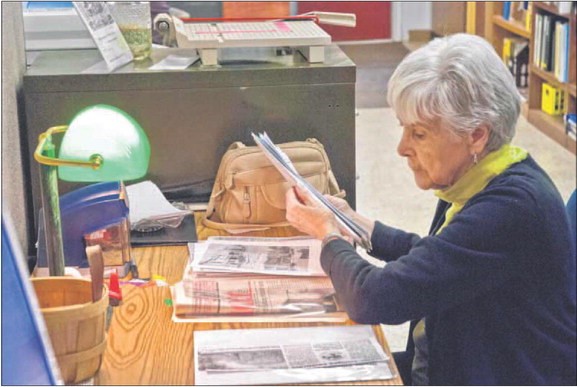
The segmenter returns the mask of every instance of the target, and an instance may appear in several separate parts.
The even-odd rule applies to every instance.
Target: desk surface
[[[194,331],[201,330],[255,328],[272,328],[328,325],[321,323],[173,323],[171,319],[172,307],[167,305],[164,301],[171,298],[168,287],[153,287],[139,288],[127,285],[123,289],[123,304],[115,309],[109,330],[107,347],[100,371],[94,383],[100,385],[194,385],[193,338]],[[188,259],[188,251],[186,246],[134,248],[133,253],[142,279],[157,274],[164,276],[170,285],[180,280]],[[398,375],[394,379],[354,383],[348,382],[341,384],[399,385],[403,383]],[[374,330],[386,353],[391,356],[389,348],[380,327],[376,326]],[[213,233],[199,226],[197,229],[201,238]],[[284,231],[274,230],[273,234],[282,235]],[[397,373],[396,366],[392,364],[393,372]],[[354,325],[348,321],[345,325]],[[331,325],[344,325],[332,323]]]

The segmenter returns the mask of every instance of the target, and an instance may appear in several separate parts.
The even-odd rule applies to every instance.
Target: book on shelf
[[[569,55],[569,26],[567,22],[557,21],[555,23],[555,34],[554,39],[555,55],[553,69],[556,78],[562,82],[568,82],[568,71],[569,63],[568,65]]]
[[[571,29],[569,23],[561,23],[560,31],[561,37],[559,58],[560,65],[559,76],[560,76],[559,80],[562,82],[569,82],[569,60],[571,49],[571,37],[570,33]]]
[[[535,25],[533,49],[533,63],[535,66],[540,68],[541,55],[542,41],[542,35],[543,15],[538,12],[535,16]]]
[[[552,27],[553,29],[552,16],[550,15],[542,15],[543,17],[542,36],[541,49],[540,68],[546,71],[550,71],[552,66],[551,67],[552,45]]]
[[[563,113],[565,103],[564,99],[565,95],[564,90],[556,87],[546,82],[542,84],[541,110],[550,115],[558,115]]]
[[[532,28],[532,16],[534,11],[532,2],[531,2],[528,1],[523,3],[527,3],[527,9],[525,18],[525,22],[524,24],[527,31],[531,32]]]
[[[520,88],[524,88],[528,86],[529,42],[525,39],[519,38],[507,37],[503,39],[503,51],[502,55],[504,62],[511,73],[515,77],[516,86]]]
[[[511,1],[505,1],[503,4],[502,15],[503,19],[508,20],[509,20],[511,13]]]

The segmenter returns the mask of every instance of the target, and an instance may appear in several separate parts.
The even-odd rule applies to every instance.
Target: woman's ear
[[[471,153],[481,155],[484,151],[488,142],[490,133],[489,128],[485,125],[477,127],[469,136]]]

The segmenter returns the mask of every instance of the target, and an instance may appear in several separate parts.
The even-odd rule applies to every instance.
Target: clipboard
[[[162,245],[178,245],[198,242],[198,237],[196,231],[196,226],[193,213],[192,213],[185,216],[179,226],[175,228],[165,227],[157,231],[143,232],[131,230],[131,246],[137,246]]]

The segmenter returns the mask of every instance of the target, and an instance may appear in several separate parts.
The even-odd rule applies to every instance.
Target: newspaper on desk
[[[278,147],[273,143],[266,133],[257,134],[251,133],[255,142],[263,151],[266,156],[279,171],[288,182],[307,192],[314,201],[332,212],[344,231],[355,241],[368,251],[371,251],[371,237],[368,231],[359,225],[332,204],[314,187],[307,181],[301,177],[287,155]]]
[[[389,364],[390,359],[383,350],[370,326],[342,326],[340,327],[315,327],[233,330],[195,331],[194,335],[195,383],[201,385],[242,385],[337,382],[389,379],[393,377]]]
[[[320,264],[321,241],[308,237],[284,238],[257,238],[235,237],[210,237],[206,242],[193,244],[189,244],[189,249],[192,260],[190,264],[193,272],[200,273],[206,272],[213,273],[255,273],[275,275],[300,276],[326,276]]]
[[[338,301],[330,279],[326,277],[283,277],[261,276],[251,277],[246,275],[242,278],[217,278],[199,278],[189,281],[182,281],[172,286],[173,321],[178,322],[310,322],[314,321],[343,322],[348,318]]]

